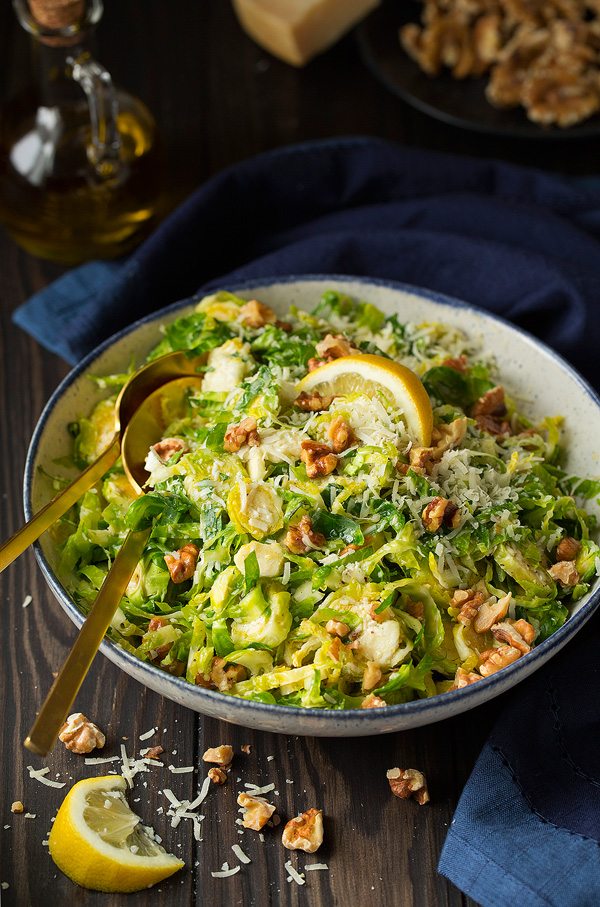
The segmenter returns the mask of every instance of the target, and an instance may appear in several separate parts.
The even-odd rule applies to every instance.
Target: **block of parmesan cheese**
[[[242,27],[257,43],[277,57],[296,66],[303,66],[313,57],[331,45],[379,4],[380,0],[233,0],[234,7]]]

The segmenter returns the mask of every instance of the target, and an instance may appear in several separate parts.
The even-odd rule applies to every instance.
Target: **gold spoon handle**
[[[66,660],[51,688],[24,743],[25,747],[38,755],[45,756],[52,747],[94,658],[149,538],[151,528],[129,532],[122,545]]]
[[[107,449],[70,484],[60,492],[29,521],[10,538],[0,546],[0,573],[35,541],[55,522],[69,510],[85,492],[95,484],[118,459],[120,452],[120,438],[116,434]]]

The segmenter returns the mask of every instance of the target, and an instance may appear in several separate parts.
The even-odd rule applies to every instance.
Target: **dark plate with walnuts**
[[[376,78],[388,89],[410,105],[447,124],[483,133],[508,137],[531,139],[575,139],[600,135],[600,112],[567,128],[551,125],[541,125],[530,120],[523,107],[498,108],[492,105],[486,96],[486,89],[489,79],[488,75],[458,79],[453,77],[449,69],[443,68],[437,76],[428,76],[400,45],[399,30],[408,24],[420,24],[423,5],[415,0],[383,0],[382,5],[361,24],[357,31],[357,39],[363,61]]]

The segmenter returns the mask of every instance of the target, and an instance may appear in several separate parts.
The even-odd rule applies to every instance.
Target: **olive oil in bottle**
[[[153,117],[140,100],[114,87],[107,71],[93,59],[87,46],[92,28],[103,13],[101,0],[14,0],[19,21],[34,37],[35,82],[0,111],[0,220],[18,243],[32,254],[69,265],[93,258],[112,258],[127,252],[145,236],[160,213],[164,175],[162,155]]]

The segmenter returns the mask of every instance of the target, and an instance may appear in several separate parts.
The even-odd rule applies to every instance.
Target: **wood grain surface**
[[[132,799],[143,820],[153,824],[168,848],[183,857],[187,868],[156,890],[126,897],[95,894],[75,887],[55,868],[43,843],[64,793],[28,778],[26,765],[43,765],[20,745],[75,632],[46,587],[30,551],[0,577],[2,620],[0,723],[2,735],[0,878],[10,886],[2,892],[2,905],[104,905],[241,905],[401,907],[469,907],[474,903],[436,873],[437,860],[455,805],[480,749],[502,705],[502,699],[446,723],[376,739],[309,739],[262,734],[203,718],[149,692],[99,655],[76,703],[107,732],[106,755],[114,755],[123,741],[131,754],[158,741],[166,748],[165,762],[198,766],[193,774],[173,775],[165,767],[137,777]],[[361,66],[352,35],[301,72],[285,66],[265,54],[241,33],[227,0],[122,0],[108,5],[98,32],[98,54],[116,80],[147,101],[159,121],[169,157],[172,204],[220,168],[254,153],[289,142],[339,134],[372,134],[439,149],[510,159],[584,174],[596,165],[594,148],[584,141],[562,145],[499,141],[444,127],[407,108],[383,90]],[[31,259],[0,232],[0,538],[12,533],[22,522],[21,488],[24,460],[31,433],[46,400],[68,367],[11,324],[11,313],[19,304],[59,274],[60,268]],[[296,867],[318,860],[328,862],[331,871],[308,873],[305,887],[288,882],[280,832],[271,829],[262,844],[253,831],[238,836],[236,795],[243,783],[276,784],[278,812],[285,819],[313,805],[325,812],[326,843],[316,857],[291,856]],[[196,844],[187,821],[174,830],[158,808],[165,807],[164,786],[191,800],[202,780],[201,755],[207,746],[228,742],[237,750],[233,771],[225,787],[212,789],[204,808],[203,841]],[[7,97],[26,77],[29,41],[16,25],[9,2],[0,3],[0,96]],[[431,804],[423,808],[391,797],[384,772],[394,766],[424,769],[430,782]],[[59,745],[47,760],[52,776],[69,783],[100,772]],[[234,877],[223,880],[210,877],[226,861],[237,863],[230,846],[239,842],[253,861]],[[35,819],[10,814],[10,804],[20,798]],[[138,736],[152,727],[160,729],[152,740],[142,744]],[[239,753],[246,742],[253,746],[250,756]],[[21,603],[29,593],[33,600],[27,609]]]

